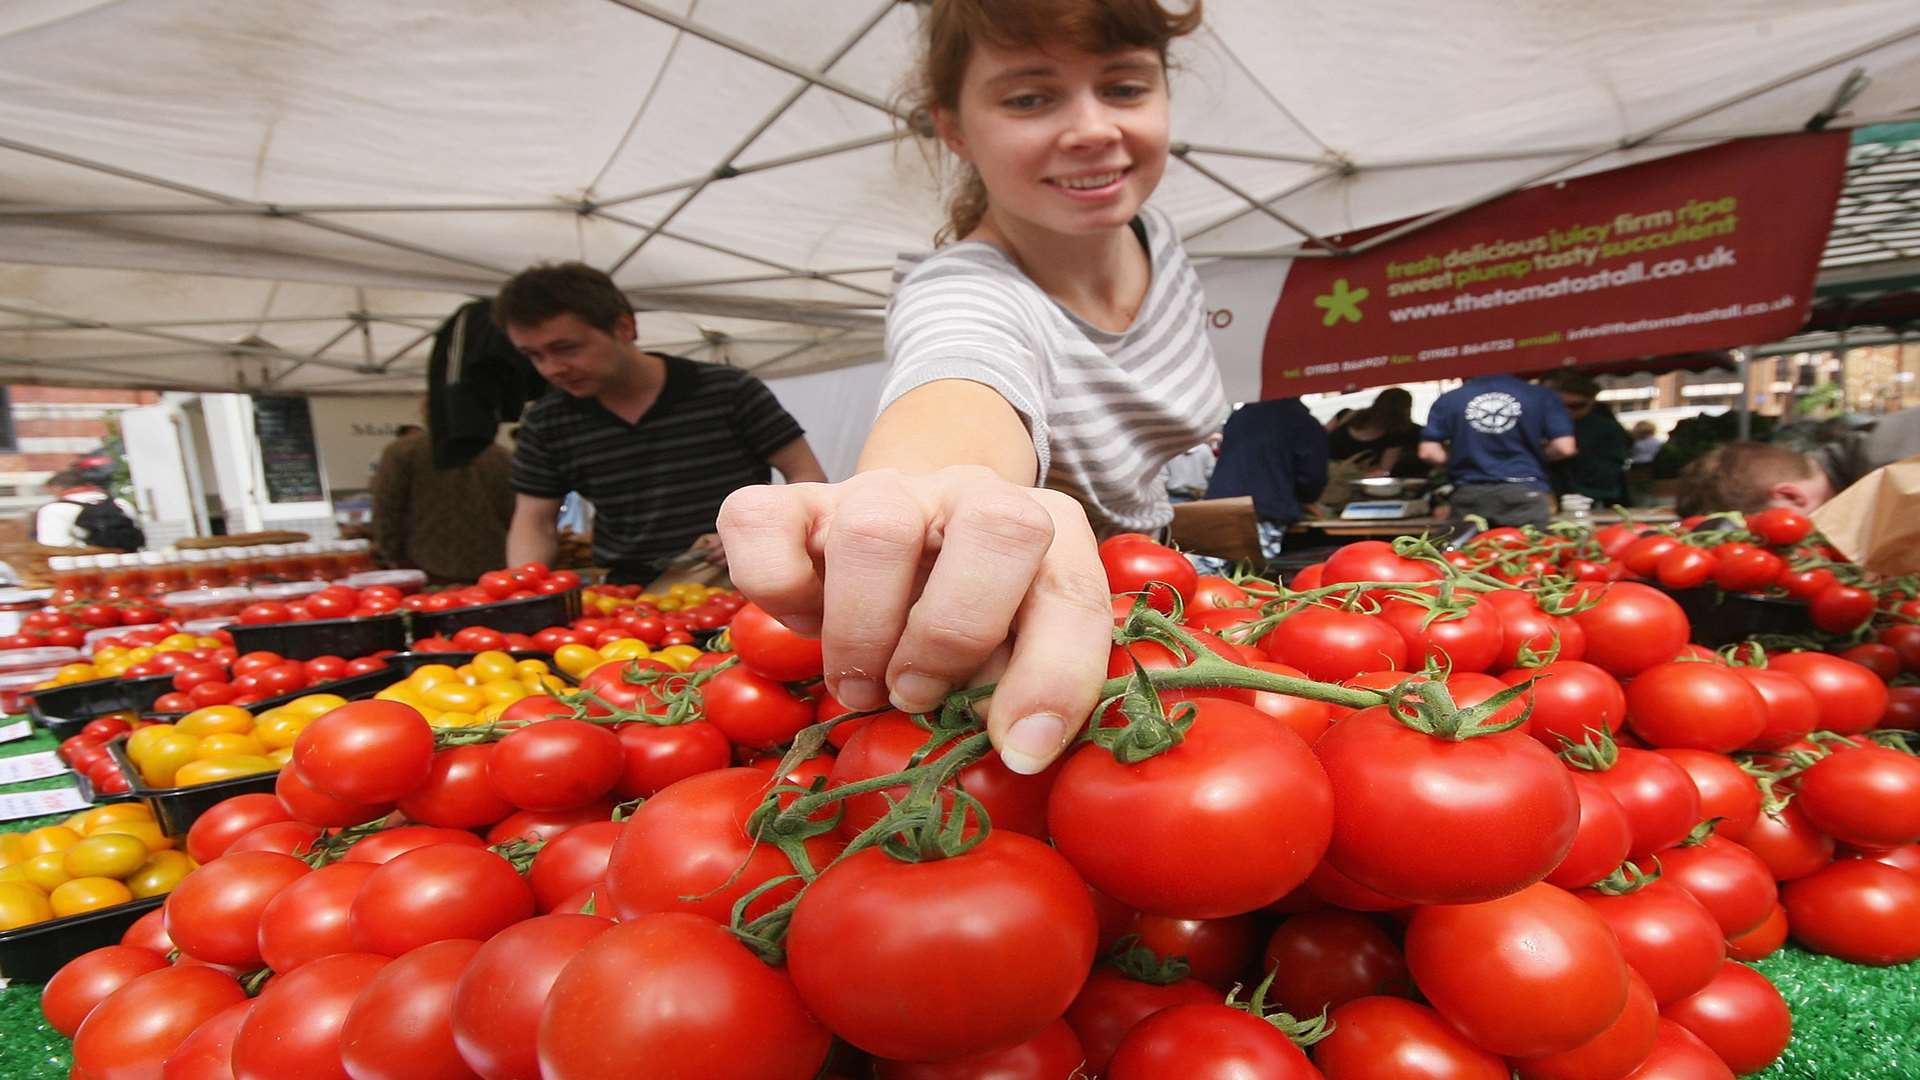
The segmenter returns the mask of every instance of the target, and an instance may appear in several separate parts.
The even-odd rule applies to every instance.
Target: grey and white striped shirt
[[[998,247],[977,241],[954,243],[929,254],[902,257],[895,267],[895,287],[885,323],[890,367],[881,398],[881,409],[912,389],[944,378],[974,381],[994,389],[1014,407],[1029,428],[1038,460],[1037,482],[1075,497],[1084,505],[1097,532],[1156,531],[1173,517],[1160,471],[1166,462],[1219,428],[1229,410],[1208,336],[1200,285],[1169,219],[1149,207],[1140,214],[1151,265],[1150,287],[1130,329],[1117,334],[1092,326],[1049,297]]]

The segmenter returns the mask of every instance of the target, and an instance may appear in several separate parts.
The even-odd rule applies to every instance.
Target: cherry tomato
[[[1759,536],[1769,544],[1784,547],[1799,543],[1811,533],[1813,526],[1811,519],[1798,511],[1783,507],[1773,507],[1746,516],[1745,523],[1748,530]]]
[[[110,995],[139,976],[168,966],[165,955],[146,949],[117,944],[91,950],[67,962],[48,980],[41,993],[41,1008],[49,1026],[70,1039],[94,1007]]]
[[[1151,1015],[1133,1028],[1115,1050],[1105,1080],[1149,1080],[1177,1076],[1185,1080],[1232,1080],[1254,1075],[1266,1080],[1308,1080],[1319,1075],[1299,1048],[1270,1022],[1221,1004],[1175,1006]]]
[[[1809,616],[1816,627],[1834,634],[1847,634],[1863,625],[1872,617],[1876,606],[1873,594],[1867,590],[1848,585],[1836,583],[1827,586],[1814,595],[1809,603]]]
[[[1545,881],[1568,890],[1588,885],[1613,873],[1626,858],[1633,841],[1632,822],[1606,786],[1591,774],[1577,770],[1570,773],[1579,799],[1580,816],[1574,844]]]
[[[1781,889],[1781,901],[1786,910],[1793,938],[1809,949],[1853,963],[1879,965],[1903,964],[1920,957],[1920,878],[1884,863],[1861,859],[1839,860],[1802,879],[1789,882]]]
[[[1007,1048],[939,1063],[875,1062],[875,1080],[977,1080],[983,1076],[997,1080],[1048,1080],[1053,1077],[1068,1077],[1085,1063],[1087,1056],[1073,1029],[1066,1022],[1057,1020],[1028,1040]]]
[[[399,808],[410,819],[424,824],[457,829],[479,828],[495,824],[514,812],[514,806],[499,795],[488,780],[489,765],[495,752],[495,744],[482,743],[451,747],[433,754],[427,777],[414,790],[399,801]]]
[[[197,863],[206,864],[221,856],[235,840],[261,826],[290,820],[290,815],[277,797],[269,793],[246,793],[222,800],[196,818],[187,835],[186,850]]]
[[[1130,541],[1120,537],[1113,537],[1101,543],[1099,555],[1112,593],[1132,593],[1146,591],[1153,607],[1163,612],[1171,612],[1175,593],[1183,604],[1190,603],[1198,584],[1198,576],[1192,564],[1180,553],[1149,540]]]
[[[505,859],[489,850],[446,843],[410,850],[377,867],[360,888],[352,904],[350,920],[355,948],[393,958],[431,942],[459,938],[485,940],[500,930],[533,914],[534,898],[530,887]]]
[[[1654,575],[1663,587],[1682,590],[1700,587],[1713,578],[1718,567],[1718,561],[1714,555],[1702,549],[1682,544],[1667,551],[1659,558],[1654,568]]]
[[[1576,595],[1590,595],[1597,591],[1600,598],[1597,604],[1572,616],[1585,633],[1587,650],[1583,659],[1618,677],[1632,676],[1652,666],[1670,660],[1686,643],[1691,629],[1685,614],[1674,600],[1651,587],[1628,581],[1596,586],[1578,586]]]
[[[1660,855],[1663,878],[1691,893],[1711,914],[1727,939],[1733,939],[1762,925],[1777,903],[1778,889],[1767,865],[1749,850],[1717,835],[1709,835],[1699,844],[1672,848]]]
[[[1728,955],[1729,959],[1750,962],[1762,959],[1776,951],[1785,943],[1789,932],[1788,920],[1784,907],[1776,901],[1767,918],[1760,925],[1746,933],[1728,940]]]
[[[1406,640],[1392,625],[1375,616],[1313,605],[1298,610],[1279,623],[1262,641],[1262,647],[1273,660],[1302,670],[1311,678],[1322,681],[1343,682],[1362,672],[1405,669],[1408,662]]]
[[[1671,662],[1650,667],[1637,674],[1626,688],[1629,727],[1648,744],[1657,747],[1678,747],[1725,753],[1739,749],[1761,734],[1767,723],[1766,702],[1747,680],[1727,668],[1696,662]]]
[[[544,845],[534,858],[527,879],[535,895],[537,910],[543,913],[555,910],[559,904],[575,893],[604,880],[614,845],[624,828],[624,823],[607,820],[576,827],[565,832]]]
[[[1880,723],[1887,706],[1887,688],[1881,679],[1862,666],[1824,653],[1795,652],[1769,658],[1769,669],[1783,672],[1800,680],[1812,690],[1818,707],[1818,728],[1850,736],[1870,730]]]
[[[1611,929],[1626,962],[1644,978],[1662,1008],[1701,989],[1715,976],[1725,958],[1724,935],[1711,913],[1687,891],[1665,880],[1657,880],[1633,892],[1615,896],[1585,890],[1577,894]]]
[[[731,760],[732,746],[720,729],[708,722],[696,720],[685,724],[661,725],[643,722],[617,725],[614,729],[622,750],[622,771],[614,790],[617,798],[626,799],[650,797],[670,785],[687,777],[727,767]],[[849,722],[833,730],[832,735],[846,730],[849,735],[861,725]]]
[[[284,974],[320,958],[354,951],[349,915],[355,895],[377,867],[371,863],[342,861],[323,866],[293,882],[266,904],[259,918],[258,940],[262,959],[276,973]]]
[[[1752,826],[1760,811],[1762,799],[1757,781],[1725,755],[1690,749],[1666,749],[1657,752],[1682,767],[1693,781],[1700,798],[1700,817],[1719,819],[1714,831],[1716,836],[1738,842]]]
[[[403,825],[378,831],[355,842],[342,857],[342,861],[381,865],[406,852],[425,847],[443,844],[480,848],[486,846],[480,837],[468,831],[424,825]]]
[[[210,967],[194,965],[172,965],[135,977],[92,1009],[75,1033],[73,1049],[74,1067],[93,1080],[135,1080],[160,1076],[163,1063],[203,1022],[232,1005],[247,1001],[246,993],[232,976]]]
[[[1314,1061],[1327,1080],[1364,1080],[1393,1075],[1411,1063],[1425,1075],[1453,1080],[1508,1080],[1510,1072],[1501,1058],[1473,1044],[1434,1009],[1398,997],[1368,996],[1339,1005],[1331,1015],[1332,1034],[1313,1047]]]
[[[231,1062],[233,1042],[254,1004],[251,998],[233,1004],[210,1017],[198,1026],[165,1061],[162,1071],[163,1080],[231,1080],[233,1075]]]
[[[513,731],[497,743],[488,766],[488,780],[497,794],[512,805],[525,809],[555,811],[592,803],[610,791],[623,773],[624,758],[619,737],[609,728],[579,720],[561,718],[541,721]]]
[[[1614,797],[1629,818],[1634,839],[1628,856],[1637,860],[1681,841],[1700,820],[1700,793],[1685,770],[1669,758],[1650,751],[1621,746],[1614,767],[1592,774]]]
[[[430,773],[435,739],[431,728],[417,710],[398,702],[371,699],[347,704],[319,717],[302,731],[293,746],[293,769],[307,785],[329,798],[362,804],[389,803],[415,791]]]
[[[427,944],[394,960],[368,981],[350,1007],[340,1033],[340,1062],[355,1080],[450,1080],[474,1075],[459,1054],[452,1032],[451,1007],[456,985],[482,942],[456,939]]]
[[[1920,841],[1920,759],[1882,746],[1841,747],[1814,764],[1797,778],[1798,804],[1813,824],[1835,839],[1858,847],[1878,849],[1895,848]]]
[[[821,644],[818,638],[803,636],[786,627],[755,604],[748,604],[735,614],[730,625],[729,636],[743,664],[766,678],[781,682],[797,682],[817,677],[822,673]]]
[[[309,872],[307,864],[291,856],[267,851],[232,852],[192,872],[175,887],[165,904],[167,934],[182,952],[209,963],[251,966],[260,965],[258,930],[263,911],[276,894]]]
[[[1599,1035],[1574,1049],[1551,1055],[1518,1059],[1512,1063],[1521,1080],[1591,1080],[1596,1077],[1628,1077],[1651,1054],[1657,1035],[1661,1015],[1650,989],[1638,973],[1629,969],[1629,988],[1627,1002],[1619,1017]]]
[[[341,1030],[356,999],[390,961],[385,956],[362,953],[346,953],[323,957],[270,981],[236,1033],[231,1056],[235,1077],[289,1080],[330,1080],[341,1075]]]
[[[1374,920],[1355,912],[1331,910],[1294,915],[1273,932],[1265,946],[1263,970],[1275,973],[1267,998],[1298,1018],[1312,1016],[1360,998],[1381,994],[1408,995],[1413,988],[1402,951]]]
[[[1138,981],[1110,968],[1097,968],[1082,987],[1064,1016],[1079,1040],[1089,1075],[1102,1075],[1121,1040],[1139,1022],[1163,1009],[1186,1004],[1217,1004],[1222,997],[1219,991],[1190,977],[1166,984]]]
[[[1662,1016],[1684,1027],[1706,1044],[1734,1073],[1744,1076],[1762,1071],[1782,1055],[1790,1039],[1793,1019],[1779,992],[1764,975],[1743,964],[1728,960],[1708,985],[1694,994],[1663,1009]]]

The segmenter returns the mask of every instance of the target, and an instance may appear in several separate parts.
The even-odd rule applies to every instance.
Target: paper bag
[[[1920,572],[1920,454],[1874,470],[1817,509],[1811,516],[1817,528],[1843,555],[1871,572],[1888,577]]]
[[[1262,557],[1256,520],[1251,496],[1194,501],[1175,504],[1170,537],[1181,550],[1237,561],[1243,559],[1259,562]]]

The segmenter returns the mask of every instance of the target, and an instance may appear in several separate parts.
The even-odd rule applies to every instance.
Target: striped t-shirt
[[[1151,266],[1151,284],[1130,329],[1117,334],[1092,326],[1047,295],[999,248],[979,240],[954,243],[927,255],[903,256],[895,271],[895,287],[885,323],[890,366],[880,408],[921,385],[948,378],[975,381],[996,390],[1019,413],[1029,430],[1038,461],[1037,483],[1078,498],[1098,532],[1158,530],[1173,519],[1160,469],[1166,462],[1218,429],[1229,410],[1209,341],[1200,285],[1168,218],[1149,208],[1136,221],[1142,228]]]
[[[696,538],[715,531],[718,506],[738,487],[771,482],[770,455],[804,433],[760,379],[738,369],[666,355],[666,381],[656,402],[633,425],[614,415],[593,399],[576,399],[555,389],[529,407],[517,431],[512,476],[515,492],[554,499],[576,490],[594,505],[593,551],[595,563],[646,579],[659,564],[687,550]]]

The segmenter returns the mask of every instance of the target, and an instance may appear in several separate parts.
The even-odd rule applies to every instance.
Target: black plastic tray
[[[73,775],[76,789],[81,797],[93,805],[131,801],[136,797],[131,790],[115,793],[102,794],[96,791],[87,776],[80,772],[74,770]],[[114,763],[119,767],[117,758]]]
[[[1682,607],[1692,627],[1691,641],[1714,648],[1739,642],[1754,634],[1807,634],[1813,631],[1807,603],[1802,601],[1727,593],[1712,586],[1686,590],[1663,589]]]
[[[108,744],[109,754],[128,778],[132,797],[142,800],[152,812],[163,833],[172,837],[184,837],[199,816],[227,798],[242,794],[274,791],[278,775],[277,771],[237,777],[188,787],[154,788],[147,786],[126,753],[124,738],[117,738]]]
[[[93,949],[118,944],[128,928],[142,916],[161,905],[166,897],[158,896],[134,900],[110,907],[0,932],[0,978],[43,984],[67,962]]]
[[[80,732],[89,721],[102,715],[125,710],[145,714],[158,698],[171,690],[173,675],[169,673],[132,679],[114,678],[87,681],[36,692],[30,697],[28,711],[33,720],[62,740]]]
[[[413,637],[449,636],[463,628],[480,625],[505,633],[532,634],[551,626],[565,626],[581,615],[583,602],[581,590],[576,588],[567,592],[525,599],[503,601],[433,613],[411,612]]]
[[[235,649],[241,654],[263,650],[270,651],[292,660],[306,660],[329,655],[350,658],[365,656],[385,649],[404,650],[408,642],[405,613],[394,613],[353,618],[279,623],[249,626],[235,623],[227,627],[233,638]]]

